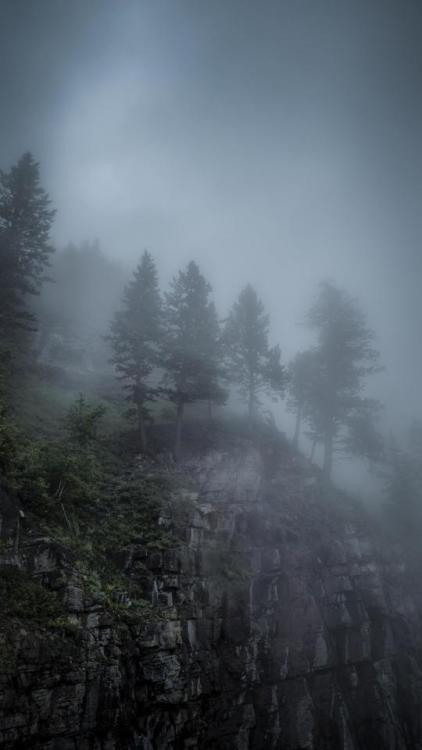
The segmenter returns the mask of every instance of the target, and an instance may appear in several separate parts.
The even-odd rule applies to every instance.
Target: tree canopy
[[[241,396],[247,400],[248,415],[250,420],[255,416],[259,401],[259,394],[264,393],[268,395],[282,395],[286,384],[286,372],[280,361],[280,350],[278,346],[270,348],[268,343],[269,327],[269,317],[265,310],[264,305],[251,285],[247,285],[240,293],[229,314],[225,327],[224,336],[229,378],[238,386]]]
[[[10,340],[13,332],[20,328],[26,329],[34,327],[34,317],[27,308],[27,295],[38,294],[53,250],[50,240],[50,231],[55,212],[50,206],[50,199],[40,184],[39,166],[30,153],[25,153],[15,165],[8,172],[0,171],[0,330],[3,340]]]
[[[301,425],[303,419],[309,417],[309,409],[312,398],[314,383],[316,362],[315,361],[315,353],[310,350],[298,352],[294,358],[290,363],[288,369],[288,390],[287,409],[296,414],[296,421],[293,442],[294,446],[298,447]]]
[[[146,450],[145,419],[147,415],[147,404],[155,399],[159,392],[156,380],[150,380],[154,369],[161,363],[160,354],[162,331],[162,308],[156,267],[152,257],[146,250],[131,279],[125,289],[121,307],[116,313],[111,325],[110,341],[113,349],[113,361],[118,375],[125,383],[129,399],[135,406],[137,415],[138,433],[141,449]]]
[[[164,381],[168,397],[176,404],[177,414],[175,451],[176,457],[180,451],[183,418],[185,405],[200,400],[220,400],[224,395],[219,383],[219,328],[215,306],[211,299],[211,287],[202,274],[197,264],[192,261],[171,282],[170,289],[165,298],[165,316],[166,324],[165,351],[163,360],[165,371]]]
[[[378,409],[378,402],[365,396],[366,377],[379,370],[377,350],[373,346],[374,334],[367,325],[365,316],[358,304],[348,293],[325,280],[320,286],[318,295],[307,315],[307,323],[317,333],[317,344],[313,351],[314,374],[309,399],[308,419],[316,438],[324,442],[324,474],[328,478],[331,473],[334,448],[340,444],[367,456],[376,449],[376,433],[374,429],[374,418]]]

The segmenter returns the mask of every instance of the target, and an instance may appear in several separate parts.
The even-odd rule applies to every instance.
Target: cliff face
[[[178,502],[185,502],[184,516],[176,521],[170,506],[159,522],[174,531],[179,541],[171,548],[149,553],[141,539],[132,539],[114,554],[129,580],[140,579],[150,604],[143,617],[131,617],[130,594],[122,593],[119,615],[109,611],[85,593],[71,554],[62,546],[27,533],[18,550],[3,552],[3,565],[22,568],[44,587],[57,591],[75,625],[61,629],[17,626],[0,640],[0,746],[5,749],[92,750],[215,748],[222,750],[319,748],[357,750],[422,748],[422,625],[403,564],[383,551],[363,512],[344,497],[323,498],[314,471],[284,448],[259,450],[239,439],[223,449],[187,461],[178,477]],[[15,528],[14,510],[3,503],[3,538]],[[189,489],[183,489],[183,477],[189,477]]]

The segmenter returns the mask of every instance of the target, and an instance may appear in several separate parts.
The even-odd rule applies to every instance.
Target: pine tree
[[[315,377],[315,357],[313,352],[309,350],[298,353],[289,365],[288,372],[288,395],[287,406],[288,410],[294,413],[296,417],[293,444],[297,449],[298,445],[302,421],[306,415],[312,395],[312,393]]]
[[[39,166],[30,153],[26,153],[9,172],[0,171],[0,335],[3,342],[11,343],[18,329],[33,330],[35,322],[34,317],[27,308],[27,296],[39,293],[53,249],[50,243],[50,231],[55,211],[50,208],[50,198],[40,185]]]
[[[176,405],[176,434],[174,455],[177,460],[180,454],[183,422],[185,405],[200,400],[214,401],[224,398],[224,393],[219,385],[219,360],[218,353],[219,329],[215,306],[210,299],[211,287],[201,273],[196,263],[191,261],[185,270],[181,270],[171,283],[170,290],[166,295],[166,339],[164,364],[166,372],[164,380],[168,396]]]
[[[379,370],[378,353],[373,346],[374,333],[368,328],[364,315],[353,298],[329,282],[323,282],[320,286],[320,292],[307,317],[309,326],[317,332],[318,342],[313,354],[315,365],[308,417],[314,436],[324,444],[324,459],[323,470],[326,480],[331,476],[334,449],[338,446],[338,440],[344,446],[346,440],[357,449],[360,441],[362,452],[366,456],[365,439],[369,448],[369,426],[378,408],[378,402],[364,398],[365,377]]]
[[[212,420],[212,406],[225,404],[227,393],[220,383],[224,375],[222,362],[223,354],[223,347],[221,335],[220,325],[215,304],[211,301],[208,308],[208,316],[209,320],[207,328],[208,334],[205,342],[207,349],[203,361],[204,368],[203,389],[203,398],[207,401],[208,409],[208,419]]]
[[[234,304],[226,322],[224,336],[228,366],[229,376],[232,381],[238,385],[241,395],[247,400],[249,421],[253,420],[259,401],[259,393],[278,396],[283,393],[287,380],[284,367],[280,363],[280,350],[278,346],[270,348],[268,343],[269,323],[269,316],[265,313],[263,304],[252,287],[248,285],[240,293],[238,299]]]
[[[145,421],[148,414],[147,403],[157,398],[160,391],[158,385],[151,379],[154,371],[160,363],[160,350],[162,335],[162,310],[156,266],[151,255],[145,251],[134,273],[133,278],[125,288],[121,309],[116,313],[111,325],[110,341],[113,349],[113,361],[118,375],[125,383],[129,399],[135,406],[137,418],[138,436],[141,450],[145,451],[147,447]]]

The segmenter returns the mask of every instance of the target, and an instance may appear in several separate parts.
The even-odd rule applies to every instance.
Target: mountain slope
[[[134,477],[165,478],[169,487],[156,526],[163,531],[162,545],[128,526],[106,553],[120,578],[107,603],[100,585],[91,585],[97,572],[81,567],[77,549],[48,537],[41,537],[22,520],[19,541],[16,545],[17,506],[3,496],[1,563],[10,591],[23,589],[32,611],[2,613],[0,720],[0,745],[6,749],[29,748],[40,750],[95,750],[183,748],[323,749],[422,748],[422,651],[420,614],[403,560],[386,550],[374,526],[356,502],[338,493],[321,491],[318,473],[281,440],[268,439],[257,444],[242,436],[220,434],[206,450],[189,453],[180,467],[162,458],[133,466]]]

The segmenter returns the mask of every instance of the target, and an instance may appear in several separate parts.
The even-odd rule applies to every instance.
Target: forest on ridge
[[[127,403],[120,411],[130,430],[132,449],[151,453],[149,431],[156,420],[173,424],[172,455],[177,462],[183,452],[183,429],[187,411],[201,404],[207,420],[212,421],[214,410],[232,402],[243,413],[251,436],[268,413],[270,401],[285,400],[287,409],[295,415],[294,448],[299,448],[301,433],[311,442],[311,462],[318,444],[323,448],[322,474],[328,482],[336,453],[363,458],[373,467],[382,467],[387,477],[386,507],[410,528],[419,513],[417,498],[420,491],[418,458],[399,449],[393,438],[384,439],[378,423],[383,404],[366,394],[367,378],[381,368],[375,337],[357,301],[331,281],[321,281],[304,317],[316,340],[313,348],[298,352],[290,363],[281,362],[282,343],[269,345],[278,332],[272,331],[265,305],[252,285],[242,288],[224,319],[214,305],[211,288],[194,259],[178,272],[165,291],[160,286],[159,273],[152,253],[144,250],[128,281],[118,264],[105,258],[97,242],[55,252],[49,239],[55,212],[49,197],[41,185],[39,165],[28,152],[8,172],[1,172],[0,207],[0,243],[1,429],[0,458],[3,477],[22,492],[32,473],[44,482],[53,496],[70,481],[58,477],[76,472],[88,482],[99,469],[91,451],[108,407],[94,393],[84,394],[82,382],[79,396],[68,407],[64,430],[77,453],[45,446],[45,436],[21,435],[17,416],[26,384],[59,381],[67,371],[94,373],[107,382],[108,402]],[[413,444],[421,443],[421,427],[412,424]],[[406,483],[398,482],[405,472]]]

